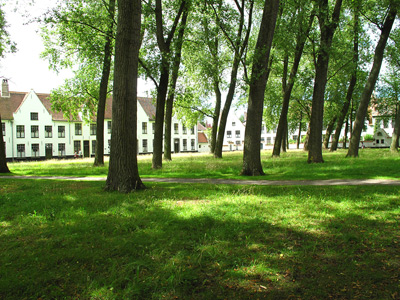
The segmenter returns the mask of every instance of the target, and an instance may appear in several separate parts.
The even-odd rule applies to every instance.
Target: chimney
[[[8,80],[7,79],[3,79],[1,93],[1,97],[5,98],[9,98],[10,97],[9,88]]]

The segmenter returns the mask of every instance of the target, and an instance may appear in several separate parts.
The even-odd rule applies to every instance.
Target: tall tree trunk
[[[289,103],[291,95],[292,90],[294,85],[299,65],[303,52],[304,46],[313,22],[315,15],[312,11],[307,28],[304,33],[300,30],[297,36],[296,40],[297,40],[295,49],[294,60],[287,85],[285,85],[283,92],[284,93],[283,97],[282,108],[278,125],[272,156],[280,156],[280,152],[282,137],[283,125],[286,121],[287,124],[287,116],[289,107]]]
[[[216,100],[216,102],[213,115],[213,121],[212,126],[210,152],[213,153],[215,152],[217,135],[218,129],[218,119],[219,121],[221,107],[222,97],[218,81],[214,81],[214,88]]]
[[[323,144],[325,149],[328,149],[329,145],[329,140],[333,130],[333,128],[335,124],[337,117],[335,116],[330,122],[327,127],[325,136]]]
[[[111,191],[115,190],[126,193],[130,192],[134,190],[143,189],[144,187],[139,175],[137,161],[137,88],[138,66],[140,43],[141,15],[141,0],[118,0],[118,19],[115,46],[114,96],[112,113],[113,117],[109,170],[105,189]]]
[[[6,155],[6,151],[5,146],[3,134],[2,130],[1,130],[0,149],[0,173],[10,173],[9,169],[7,165]],[[0,126],[2,123],[1,118],[1,114],[0,117]]]
[[[115,0],[110,0],[108,9],[110,21],[105,43],[104,54],[103,67],[99,93],[99,98],[96,117],[96,140],[95,155],[94,166],[100,166],[104,165],[104,121],[106,101],[108,92],[108,86],[110,74],[111,66],[111,60],[113,48],[112,49],[113,31],[114,26],[115,6]]]
[[[306,137],[304,143],[303,149],[304,151],[308,151],[309,149],[309,144],[310,128],[310,124],[308,124],[306,135]]]
[[[379,75],[384,55],[384,51],[397,13],[397,9],[395,5],[391,5],[388,14],[381,30],[381,35],[375,50],[373,66],[372,67],[361,97],[355,120],[353,129],[350,141],[349,149],[346,157],[358,157],[359,143],[360,143],[361,133],[364,126],[364,123],[372,93]]]
[[[188,8],[186,8],[183,14],[178,34],[176,45],[176,51],[172,66],[171,83],[168,91],[168,95],[166,104],[165,121],[165,127],[164,150],[164,159],[171,160],[171,149],[172,117],[173,105],[175,94],[176,86],[179,75],[179,66],[180,68],[182,50],[184,34],[186,26],[188,14]]]
[[[301,140],[302,123],[302,112],[300,112],[300,116],[299,127],[297,141],[297,149],[299,149]]]
[[[319,10],[318,17],[320,26],[321,36],[320,48],[317,60],[313,94],[312,107],[310,123],[310,131],[308,149],[308,163],[323,163],[322,150],[322,136],[323,118],[324,100],[327,78],[330,52],[333,36],[339,23],[342,0],[336,0],[335,7],[332,16],[331,22],[328,15],[329,9],[329,0],[318,0]]]
[[[261,133],[264,98],[265,90],[267,82],[267,70],[271,46],[275,30],[276,21],[280,2],[279,0],[265,1],[262,19],[255,50],[250,86],[247,115],[248,116],[246,124],[244,146],[242,175],[247,175],[251,176],[264,175],[261,162],[260,151]]]
[[[345,130],[343,139],[343,143],[342,148],[345,149],[347,148],[347,141],[349,129],[349,121],[347,117],[345,125]]]
[[[392,139],[390,149],[393,152],[398,152],[399,139],[400,129],[400,109],[398,108],[396,113],[395,122],[393,130]]]
[[[360,4],[356,8],[354,15],[354,35],[353,40],[354,38],[353,47],[353,70],[347,92],[345,102],[338,117],[338,119],[336,124],[335,133],[333,137],[332,144],[330,150],[331,152],[336,151],[344,121],[349,109],[352,97],[357,81],[357,74],[359,55],[359,18]]]
[[[162,58],[160,72],[160,79],[157,91],[155,123],[154,142],[153,146],[152,169],[158,169],[162,168],[163,137],[165,109],[165,104],[167,95],[169,80],[171,43],[174,36],[181,16],[186,6],[186,1],[182,0],[180,7],[170,31],[166,39],[164,37],[164,30],[163,19],[162,4],[162,0],[156,0],[155,17],[156,15],[156,31],[157,43],[161,53]]]
[[[245,15],[244,10],[244,1],[242,1],[242,5],[240,14],[241,16],[237,34],[235,41],[234,50],[234,57],[232,67],[228,92],[219,122],[219,126],[214,153],[214,158],[222,158],[222,151],[227,119],[234,96],[237,80],[237,76],[241,59],[242,58],[247,47],[250,36],[252,21],[252,17],[254,1],[251,1],[250,5],[251,5],[248,15],[248,23],[247,30],[245,33],[245,37],[242,41],[242,35],[244,28]]]

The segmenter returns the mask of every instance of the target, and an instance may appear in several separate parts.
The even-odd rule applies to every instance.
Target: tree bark
[[[138,60],[140,45],[141,13],[141,0],[118,0],[118,17],[115,52],[114,90],[113,105],[112,113],[113,117],[109,170],[105,189],[109,191],[119,191],[125,193],[145,188],[139,176],[137,161],[137,92]]]
[[[218,81],[214,81],[214,90],[215,92],[216,102],[213,115],[213,119],[211,137],[210,148],[210,152],[213,153],[215,152],[217,135],[218,127],[218,119],[219,121],[221,107],[222,97]]]
[[[359,143],[360,143],[361,133],[364,126],[364,123],[372,93],[379,75],[384,55],[384,51],[395,19],[397,14],[397,10],[396,6],[391,5],[388,14],[381,30],[381,35],[375,50],[373,66],[372,67],[361,97],[354,124],[350,141],[349,149],[346,157],[358,157]]]
[[[96,118],[96,140],[95,155],[94,166],[100,166],[104,165],[104,121],[106,101],[108,92],[108,86],[110,74],[111,66],[111,60],[113,48],[112,47],[112,40],[114,24],[115,8],[115,0],[110,0],[108,10],[110,19],[109,28],[107,33],[104,51],[104,55],[102,75],[100,84],[99,97]]]
[[[336,0],[335,7],[332,14],[332,19],[330,22],[328,17],[329,7],[329,0],[319,0],[318,3],[319,8],[318,17],[321,34],[321,40],[315,73],[315,81],[313,95],[310,124],[310,134],[308,144],[308,163],[322,163],[325,161],[322,157],[322,129],[324,113],[324,104],[325,90],[328,77],[329,58],[329,54],[332,44],[333,36],[339,23],[340,11],[342,4],[342,0]]]
[[[172,66],[171,83],[168,90],[168,95],[166,103],[165,122],[164,152],[164,160],[171,160],[171,149],[172,127],[172,122],[173,102],[174,102],[176,86],[179,75],[179,66],[180,68],[182,50],[184,34],[186,26],[189,9],[185,8],[180,25],[176,45],[176,52],[174,57]]]
[[[251,176],[264,175],[261,163],[260,151],[261,133],[265,89],[267,82],[267,70],[271,47],[275,29],[276,22],[280,1],[278,0],[265,1],[262,19],[259,33],[255,49],[253,65],[250,83],[247,117],[245,132],[243,162],[243,166],[241,174]]]
[[[397,110],[395,120],[395,122],[393,130],[392,139],[390,149],[393,152],[398,152],[399,139],[400,129],[400,110],[398,107]]]
[[[310,124],[308,124],[307,132],[306,133],[306,137],[304,143],[303,149],[304,151],[308,151],[309,149],[309,145],[308,147],[309,143],[310,129]]]
[[[152,165],[153,170],[162,168],[163,137],[164,126],[165,106],[169,82],[170,62],[169,56],[171,51],[170,49],[172,40],[174,36],[181,16],[186,5],[186,1],[182,0],[180,7],[168,36],[165,40],[164,35],[163,17],[162,8],[162,0],[156,0],[156,7],[155,11],[156,23],[156,31],[157,43],[160,50],[162,59],[160,71],[160,79],[157,94],[156,104],[155,127],[153,150]]]
[[[335,124],[337,117],[335,116],[330,122],[327,127],[325,136],[323,144],[324,148],[327,149],[329,148],[329,140],[333,130],[333,128]]]
[[[299,149],[301,140],[302,123],[302,112],[300,112],[300,116],[299,127],[297,141],[297,149]]]
[[[10,171],[7,165],[5,146],[3,134],[2,130],[1,130],[0,149],[0,173],[10,173]],[[0,117],[0,126],[2,123],[1,118],[1,114]]]
[[[240,13],[241,17],[236,38],[234,45],[234,57],[232,67],[228,92],[219,122],[219,126],[214,153],[214,158],[222,158],[222,151],[227,119],[234,96],[237,80],[237,76],[241,59],[243,56],[244,52],[247,47],[250,36],[252,21],[252,17],[254,1],[251,1],[251,7],[249,13],[248,25],[245,37],[242,42],[242,35],[244,28],[244,15],[245,17],[244,9],[244,5],[239,9],[243,10]]]
[[[309,21],[308,26],[305,32],[299,31],[297,38],[295,52],[294,56],[294,60],[290,74],[288,83],[284,85],[283,93],[284,93],[283,97],[282,108],[278,125],[272,156],[280,156],[280,152],[283,130],[283,124],[287,123],[287,116],[289,107],[289,103],[291,95],[292,90],[294,85],[299,65],[303,52],[304,46],[313,22],[315,15],[312,11]]]

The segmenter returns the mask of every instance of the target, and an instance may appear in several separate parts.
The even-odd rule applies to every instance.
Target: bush
[[[364,134],[364,141],[371,141],[375,138],[372,137],[374,136],[370,134],[366,134],[365,136]]]

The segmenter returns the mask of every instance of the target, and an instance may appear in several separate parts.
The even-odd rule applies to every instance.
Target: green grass
[[[279,158],[271,158],[271,151],[262,151],[262,162],[266,176],[255,177],[251,179],[282,180],[304,180],[327,179],[400,179],[399,167],[400,163],[400,155],[391,153],[388,149],[361,149],[359,158],[345,158],[346,151],[340,150],[334,153],[324,152],[324,164],[307,164],[307,153],[303,151],[290,151]],[[142,177],[210,178],[247,179],[239,175],[242,167],[242,152],[223,153],[223,159],[215,159],[209,154],[198,154],[179,156],[174,156],[171,162],[165,161],[161,170],[151,170],[151,156],[138,156],[139,172]],[[10,163],[9,168],[15,175],[60,176],[106,176],[108,171],[108,163],[103,167],[92,167],[93,159],[82,160],[57,161],[18,163]]]
[[[104,182],[85,182],[38,180],[0,179],[0,299],[398,299],[400,287],[400,187],[377,186],[355,187],[280,187],[174,184],[148,184],[148,189],[127,195],[103,192]]]

